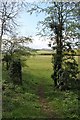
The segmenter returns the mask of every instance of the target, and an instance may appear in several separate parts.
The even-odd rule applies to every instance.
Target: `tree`
[[[2,60],[4,62],[6,62],[6,68],[8,71],[11,61],[16,58],[18,59],[22,56],[20,55],[27,55],[28,56],[30,52],[30,50],[26,47],[23,45],[30,43],[28,42],[32,42],[32,38],[28,37],[25,37],[21,36],[23,37],[13,36],[11,37],[13,38],[3,39],[2,46],[2,52],[4,56]]]
[[[1,52],[2,38],[3,35],[6,34],[12,34],[13,32],[14,31],[15,31],[17,25],[18,25],[16,21],[16,17],[17,17],[21,9],[21,3],[19,2],[15,2],[14,0],[12,1],[8,0],[10,1],[6,0],[6,1],[1,0],[0,3],[0,52]]]
[[[7,39],[3,39],[2,48],[2,52],[5,53],[9,53],[12,57],[15,51],[16,52],[21,49],[25,48],[25,44],[26,45],[31,42],[32,42],[32,38],[31,37],[27,37],[21,36],[22,37],[16,36],[12,36],[12,37]]]
[[[39,24],[42,25],[42,29],[39,34],[39,35],[41,34],[43,36],[48,36],[51,41],[51,43],[54,45],[49,44],[55,52],[52,63],[53,63],[53,72],[52,77],[54,81],[54,85],[57,86],[61,80],[66,83],[67,80],[65,79],[69,79],[70,80],[74,78],[75,79],[76,79],[78,71],[78,65],[75,59],[74,60],[74,55],[76,55],[76,53],[74,49],[76,45],[76,43],[78,43],[79,32],[78,31],[78,26],[80,26],[79,22],[77,20],[77,16],[78,15],[74,14],[78,7],[75,7],[79,4],[80,6],[80,2],[76,3],[77,2],[57,2],[50,0],[49,1],[40,3],[39,5],[33,5],[33,7],[29,10],[27,11],[31,13],[37,11],[38,13],[41,12],[45,12],[47,17],[45,17],[44,21],[40,21]],[[68,73],[68,77],[67,75]]]
[[[2,43],[3,35],[12,34],[13,32],[13,30],[14,32],[17,25],[16,18],[20,11],[22,6],[21,7],[22,3],[23,2],[17,2],[19,1],[16,2],[13,0],[14,1],[10,0],[12,1],[8,0],[3,0],[5,1],[1,0],[0,1],[0,80],[2,80],[2,56],[1,51]]]

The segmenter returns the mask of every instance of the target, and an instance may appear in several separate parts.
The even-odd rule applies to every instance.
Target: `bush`
[[[22,68],[21,64],[20,59],[14,59],[16,60],[13,59],[10,65],[9,70],[9,77],[11,81],[12,81],[14,85],[16,84],[20,85],[18,84],[22,84]]]

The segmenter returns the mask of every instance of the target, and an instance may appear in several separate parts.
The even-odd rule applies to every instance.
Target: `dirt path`
[[[39,101],[41,105],[41,108],[42,112],[47,116],[45,117],[52,118],[52,120],[54,120],[54,117],[55,119],[57,115],[55,114],[52,108],[49,104],[48,102],[44,97],[44,85],[41,83],[38,87],[38,89]]]

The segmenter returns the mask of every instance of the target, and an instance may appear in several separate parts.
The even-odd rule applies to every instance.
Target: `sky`
[[[43,38],[39,39],[38,35],[37,37],[36,35],[38,31],[36,28],[37,28],[37,25],[39,21],[44,20],[45,16],[43,13],[37,14],[39,15],[33,14],[29,15],[31,14],[27,13],[27,10],[25,10],[27,9],[23,10],[20,14],[17,19],[19,25],[20,25],[17,30],[18,31],[20,36],[24,36],[29,37],[27,36],[32,36],[33,40],[33,43],[31,43],[30,42],[29,47],[36,49],[37,49],[41,48],[39,49],[43,48],[41,49],[45,48],[50,49],[50,47],[48,47],[48,45],[49,41],[46,40],[45,42],[44,38],[42,39]],[[27,2],[31,2],[31,3],[35,1],[36,2],[42,1],[40,0],[24,0]],[[13,0],[16,1],[18,0]],[[48,0],[43,0],[46,1]]]
[[[18,19],[20,26],[21,29],[19,29],[20,34],[23,35],[33,35],[33,36],[37,34],[38,30],[35,28],[37,28],[37,24],[39,21],[44,19],[44,15],[43,14],[39,14],[38,16],[35,14],[30,15],[30,14],[25,11],[23,11],[22,13],[21,11],[20,17]]]
[[[43,13],[37,14],[37,15],[34,13],[30,15],[29,12],[28,14],[26,10],[25,10],[21,12],[19,16],[17,22],[18,20],[20,27],[19,25],[18,31],[20,36],[32,36],[33,40],[33,43],[30,43],[28,46],[34,49],[44,49],[42,48],[47,49],[45,48],[50,49],[50,47],[48,47],[48,41],[45,41],[45,40],[41,38],[41,39],[36,35],[38,32],[37,25],[39,21],[44,20],[45,16]],[[32,2],[35,0],[27,0],[26,1]],[[41,1],[39,0],[36,2]]]
[[[38,33],[37,25],[39,21],[44,20],[45,16],[43,13],[35,14],[31,14],[31,16],[28,12],[27,14],[27,7],[26,9],[21,11],[17,17],[15,22],[19,25],[17,28],[15,33],[14,34],[17,32],[18,34],[18,36],[22,36],[27,37],[32,36],[33,42],[28,45],[30,47],[34,49],[44,49],[42,48],[47,49],[45,48],[50,49],[48,46],[48,44],[49,42],[44,40],[44,37],[43,39],[41,38],[40,40],[40,36],[35,35]],[[25,2],[34,3],[32,2],[36,3],[42,1],[44,0],[42,0],[25,0],[22,2]],[[19,1],[19,0],[10,0],[11,1],[10,2],[14,2]],[[3,38],[5,38],[6,37],[7,39],[7,35],[4,35]],[[5,0],[4,1],[5,3],[7,1]],[[6,0],[8,1],[9,3],[9,0]],[[21,2],[23,0],[20,0]],[[0,1],[2,1],[4,0],[1,0]],[[45,0],[43,1],[47,1]]]

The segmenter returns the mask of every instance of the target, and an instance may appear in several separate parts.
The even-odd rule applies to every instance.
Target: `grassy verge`
[[[37,93],[37,89],[40,83],[42,82],[44,87],[44,97],[48,102],[49,104],[56,113],[62,118],[67,118],[65,117],[73,118],[77,119],[78,117],[78,95],[76,90],[76,92],[72,91],[63,91],[55,90],[54,86],[53,85],[53,81],[51,78],[52,71],[51,56],[41,56],[35,55],[37,56],[32,56],[25,62],[26,66],[24,66],[22,72],[23,70],[23,86],[16,86],[15,90],[14,91],[13,85],[14,84],[10,83],[5,84],[5,89],[3,92],[3,118],[26,118],[30,117],[35,118],[43,118],[48,116],[41,111],[41,106],[39,102],[39,97]],[[6,71],[3,71],[3,80],[5,80],[7,76],[7,75]],[[28,64],[28,68],[27,66]]]

